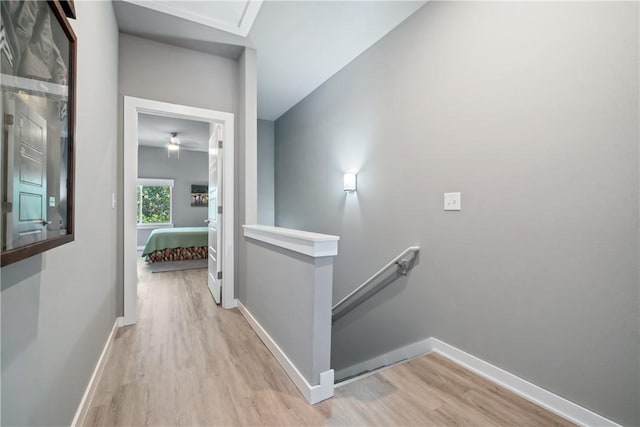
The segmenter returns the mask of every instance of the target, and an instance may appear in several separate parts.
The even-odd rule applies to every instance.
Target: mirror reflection
[[[52,8],[47,2],[35,1],[1,1],[1,83],[3,129],[2,138],[2,252],[54,237],[67,234],[68,220],[67,180],[69,151],[69,70],[70,42]]]

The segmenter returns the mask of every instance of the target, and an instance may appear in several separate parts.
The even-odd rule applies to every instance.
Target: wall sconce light
[[[356,184],[357,180],[357,175],[354,173],[350,173],[348,174],[344,174],[344,191],[347,192],[354,192],[358,189]]]

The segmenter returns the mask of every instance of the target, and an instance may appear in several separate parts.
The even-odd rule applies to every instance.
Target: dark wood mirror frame
[[[67,17],[72,19],[76,19],[76,14],[74,2],[73,0],[59,0],[60,3]]]
[[[74,216],[75,146],[76,95],[77,43],[76,36],[68,20],[67,16],[75,18],[75,10],[73,6],[73,1],[65,1],[66,9],[60,0],[51,0],[47,2],[53,15],[69,40],[69,59],[68,82],[69,86],[68,99],[68,114],[69,120],[68,124],[67,189],[67,213],[66,234],[49,238],[14,249],[3,251],[0,256],[0,266],[5,266],[46,251],[73,241],[74,237]]]

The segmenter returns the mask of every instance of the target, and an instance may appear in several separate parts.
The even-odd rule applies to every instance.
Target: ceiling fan
[[[166,146],[168,151],[168,157],[171,157],[171,152],[176,152],[179,159],[179,153],[181,148],[189,149],[193,148],[197,148],[198,146],[197,142],[182,142],[178,136],[178,132],[171,132],[169,142]]]

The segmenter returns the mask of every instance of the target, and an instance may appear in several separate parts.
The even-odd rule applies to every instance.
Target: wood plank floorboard
[[[436,354],[421,357],[338,388],[334,398],[313,406],[307,404],[283,370],[237,310],[224,310],[214,304],[206,284],[206,270],[191,270],[152,274],[139,262],[139,294],[138,324],[118,329],[109,356],[81,425],[90,426],[326,426],[365,425],[395,426],[569,426],[573,424]]]

